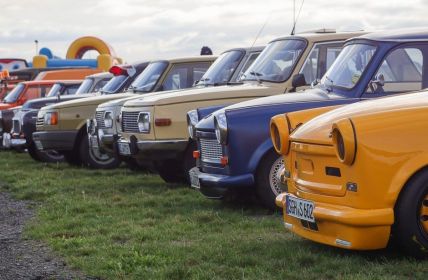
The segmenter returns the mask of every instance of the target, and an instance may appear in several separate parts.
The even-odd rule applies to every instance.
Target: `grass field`
[[[224,202],[208,200],[194,190],[181,186],[168,186],[157,176],[134,173],[125,169],[101,171],[70,167],[66,164],[43,164],[32,161],[28,155],[9,152],[0,152],[0,172],[1,190],[11,192],[15,198],[38,202],[36,218],[26,228],[26,236],[45,242],[64,258],[68,264],[87,275],[110,279],[428,279],[428,262],[406,258],[392,249],[374,252],[352,252],[328,247],[304,240],[285,231],[279,213],[271,213],[249,202]]]

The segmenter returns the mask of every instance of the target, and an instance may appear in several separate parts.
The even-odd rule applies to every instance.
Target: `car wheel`
[[[66,162],[71,165],[77,166],[81,165],[81,161],[74,149],[71,151],[66,151],[62,152],[63,155]]]
[[[400,195],[398,202],[395,208],[395,223],[393,227],[393,235],[395,240],[402,249],[407,253],[416,257],[428,257],[428,171],[423,172],[418,174],[409,181]]]
[[[275,197],[286,190],[286,186],[281,183],[280,176],[284,169],[284,164],[283,157],[279,155],[274,151],[270,151],[262,160],[257,171],[256,176],[256,190],[259,198],[265,207],[274,210],[278,208],[275,204]]]
[[[196,166],[196,161],[194,157],[193,159],[193,151],[197,150],[197,146],[195,142],[193,141],[191,141],[188,146],[184,154],[183,167],[183,177],[185,178],[186,182],[186,183],[190,185],[190,177],[189,172],[192,168]]]
[[[156,170],[160,177],[167,183],[179,184],[180,183],[187,183],[186,178],[183,177],[182,172],[183,172],[181,167],[178,163],[174,162],[166,162],[159,164],[156,168]]]
[[[79,149],[79,154],[81,159],[84,164],[92,168],[99,169],[111,169],[116,168],[121,164],[121,160],[116,157],[103,152],[99,149],[95,148],[91,148],[89,145],[88,134],[84,133],[80,140]]]
[[[33,141],[31,143],[28,148],[28,152],[31,157],[35,160],[38,161],[51,163],[62,162],[64,161],[64,155],[58,152],[53,150],[49,151],[41,151],[37,149]]]

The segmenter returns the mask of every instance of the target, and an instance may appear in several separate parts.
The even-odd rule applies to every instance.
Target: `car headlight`
[[[47,112],[44,117],[44,124],[47,125],[57,125],[58,123],[58,112]]]
[[[356,154],[357,146],[355,131],[352,121],[349,119],[343,119],[333,124],[332,129],[332,139],[338,159],[343,163],[350,165],[354,164]]]
[[[198,114],[197,110],[192,110],[187,113],[187,119],[188,131],[190,138],[195,139],[196,135],[196,132],[195,127],[199,120]]]
[[[215,132],[217,140],[219,144],[227,144],[227,119],[225,113],[220,113],[214,117]]]
[[[149,133],[150,131],[150,113],[146,112],[141,112],[138,116],[138,127],[140,132],[143,133]]]
[[[106,111],[104,115],[104,124],[106,128],[112,128],[113,126],[113,112],[109,111]]]
[[[287,155],[289,151],[289,147],[290,145],[289,140],[290,132],[289,123],[285,114],[275,115],[271,120],[270,125],[270,132],[271,138],[274,148],[276,152],[283,155]]]

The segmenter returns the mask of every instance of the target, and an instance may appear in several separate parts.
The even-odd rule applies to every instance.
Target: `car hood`
[[[258,110],[262,107],[266,107],[266,111],[268,111],[270,106],[276,106],[278,105],[285,106],[288,104],[294,104],[302,102],[306,103],[311,102],[323,101],[335,99],[341,99],[345,97],[331,93],[327,93],[323,90],[318,88],[314,88],[294,93],[289,93],[254,99],[238,103],[228,106],[216,111],[202,119],[196,126],[197,129],[210,129],[214,127],[213,122],[213,118],[217,115],[225,112],[229,112],[239,110],[246,110],[250,115],[252,109]],[[284,108],[284,113],[288,111]]]
[[[275,93],[285,92],[285,89],[281,88],[282,84],[274,85],[266,83],[261,84],[255,83],[246,83],[248,84],[236,85],[228,85],[215,87],[199,88],[186,90],[182,91],[178,94],[174,93],[168,93],[161,95],[152,96],[134,100],[127,102],[125,106],[130,107],[140,107],[171,104],[178,103],[185,103],[197,101],[229,99],[238,96],[242,96],[244,95],[250,98],[253,97],[255,98],[264,96],[270,92]]]
[[[0,110],[3,110],[8,109],[13,107],[13,106],[12,104],[4,103],[0,103]]]
[[[124,97],[134,96],[133,94],[129,93],[118,93],[116,94],[111,94],[98,96],[88,97],[83,99],[67,101],[52,105],[51,105],[45,108],[51,110],[76,107],[96,105],[115,99],[126,98]]]
[[[66,95],[58,97],[50,97],[34,99],[26,102],[25,105],[25,109],[39,109],[42,107],[58,103],[77,99],[86,98],[94,96],[94,94],[79,94],[77,95]]]
[[[396,96],[380,98],[373,100],[369,100],[344,106],[321,115],[311,120],[294,131],[290,137],[292,141],[304,142],[309,143],[327,144],[331,145],[331,141],[330,134],[333,123],[341,119],[352,118],[371,115],[375,118],[379,117],[380,114],[387,112],[409,111],[422,108],[428,108],[428,91],[421,92],[410,94],[404,94]]]
[[[142,99],[147,98],[151,96],[154,96],[167,93],[174,92],[178,92],[176,91],[163,91],[165,92],[160,91],[159,92],[155,92],[140,94],[138,92],[134,94],[131,95],[133,96],[128,96],[124,98],[112,100],[107,102],[105,102],[99,105],[98,108],[102,109],[103,108],[119,106],[123,106],[124,103],[130,100],[137,99]]]

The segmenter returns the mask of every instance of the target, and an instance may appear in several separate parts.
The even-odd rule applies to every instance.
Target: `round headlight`
[[[335,147],[336,154],[339,160],[343,163],[350,165],[354,163],[355,159],[357,146],[355,132],[354,127],[350,119],[343,119],[333,124],[332,129],[332,140]]]
[[[289,142],[290,130],[287,118],[285,114],[275,115],[271,120],[270,125],[270,130],[271,138],[274,148],[276,152],[283,155],[288,155],[290,143]]]
[[[150,113],[146,112],[141,112],[138,117],[138,127],[140,132],[143,133],[149,133],[150,131]]]
[[[227,144],[227,119],[225,113],[220,113],[214,117],[215,132],[217,140],[219,144]]]
[[[113,126],[113,113],[109,111],[107,111],[106,113],[105,111],[104,118],[104,126],[107,128],[112,128]]]
[[[188,131],[190,138],[194,139],[196,136],[196,132],[195,127],[199,120],[198,114],[197,110],[192,110],[187,113],[187,121]]]

